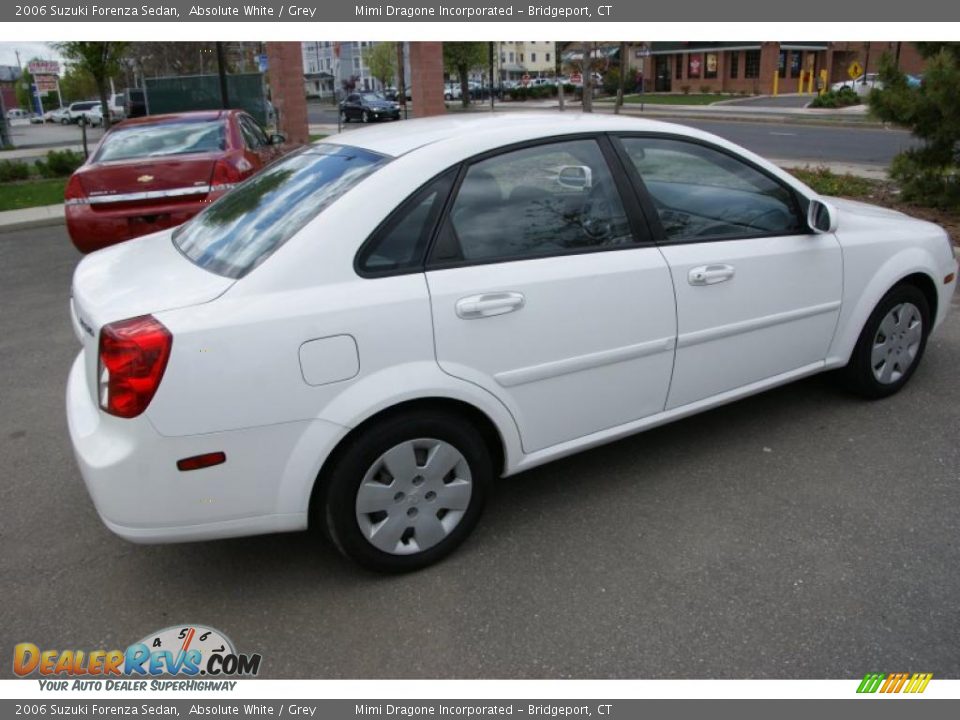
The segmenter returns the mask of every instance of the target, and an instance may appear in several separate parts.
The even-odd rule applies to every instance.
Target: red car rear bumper
[[[198,213],[215,199],[212,193],[202,199],[139,206],[126,203],[108,204],[67,204],[65,210],[67,229],[74,246],[82,253],[89,253],[117,243],[181,224]]]

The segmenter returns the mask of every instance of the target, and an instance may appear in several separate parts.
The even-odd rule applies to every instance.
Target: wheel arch
[[[885,295],[899,285],[908,284],[918,288],[924,295],[930,306],[930,323],[934,323],[939,307],[939,299],[935,277],[937,271],[930,269],[936,266],[929,254],[918,248],[913,248],[888,259],[859,291],[853,290],[854,298],[844,297],[844,303],[849,308],[842,312],[836,333],[827,358],[827,367],[840,367],[847,363],[872,312]]]
[[[373,425],[402,414],[413,412],[441,412],[455,414],[468,420],[479,432],[491,455],[496,474],[500,476],[506,472],[507,450],[505,439],[494,420],[485,412],[476,406],[463,400],[440,396],[431,396],[402,401],[379,410],[363,420],[343,436],[324,460],[314,481],[309,500],[308,511],[308,523],[313,524],[313,519],[319,516],[317,511],[323,500],[327,482],[333,469],[341,456],[353,441]]]

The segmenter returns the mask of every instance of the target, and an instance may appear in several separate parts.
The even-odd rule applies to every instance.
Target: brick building
[[[775,75],[778,93],[799,93],[801,77],[812,71],[818,78],[822,68],[827,70],[830,84],[848,79],[847,69],[855,59],[870,72],[878,72],[882,55],[888,53],[898,60],[900,68],[907,73],[915,74],[923,72],[923,60],[912,43],[902,42],[656,42],[631,44],[630,63],[635,72],[644,73],[646,91],[665,92],[716,92],[768,94],[773,92]]]

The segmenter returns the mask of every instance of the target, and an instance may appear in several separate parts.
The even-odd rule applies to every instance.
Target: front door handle
[[[689,285],[702,286],[715,284],[729,280],[734,277],[735,273],[734,267],[724,264],[695,267],[689,271],[688,278]]]
[[[460,299],[456,303],[456,314],[463,319],[477,319],[505,314],[521,309],[525,303],[524,294],[516,292],[499,292],[471,296]]]

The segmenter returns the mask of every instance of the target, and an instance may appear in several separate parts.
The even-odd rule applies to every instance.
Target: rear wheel
[[[370,119],[368,113],[365,109],[361,114],[361,122],[364,123],[368,123]]]
[[[493,471],[488,451],[480,434],[470,423],[455,415],[411,413],[394,417],[370,427],[349,444],[339,457],[327,483],[324,507],[326,527],[335,544],[346,556],[371,569],[390,572],[410,571],[434,563],[453,551],[470,533],[480,517]]]
[[[925,295],[916,286],[905,284],[894,287],[880,301],[866,322],[850,360],[843,373],[849,387],[856,392],[870,398],[882,398],[896,393],[908,382],[922,358],[930,327],[930,309]]]
[[[345,124],[349,122],[350,122],[350,120],[349,116],[345,110],[341,112],[341,118],[343,123]]]

